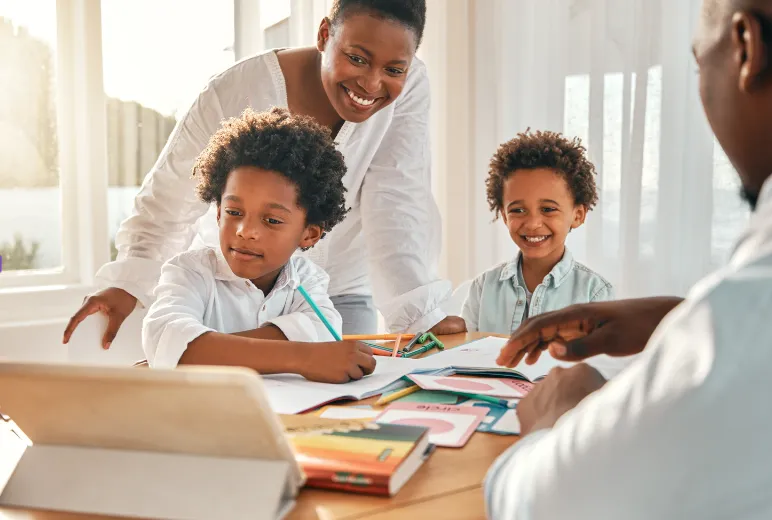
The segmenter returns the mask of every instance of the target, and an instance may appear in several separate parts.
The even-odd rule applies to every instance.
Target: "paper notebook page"
[[[343,384],[321,383],[309,381],[301,376],[292,374],[263,375],[263,380],[266,387],[270,403],[276,413],[287,414],[295,414],[335,400],[344,398],[361,399],[377,394],[379,391],[408,373],[415,368],[415,360],[394,358],[376,359],[376,369],[372,374],[362,379]]]
[[[507,342],[507,338],[487,337],[428,357],[418,360],[419,369],[440,369],[450,367],[481,368],[502,369],[495,363],[502,348]],[[572,364],[555,360],[545,351],[535,365],[528,365],[523,361],[513,369],[532,381],[537,378],[546,375],[553,366],[568,366]]]
[[[565,362],[554,359],[548,352],[544,351],[540,356],[537,362],[533,365],[527,365],[523,359],[514,369],[522,374],[532,382],[539,378],[547,375],[551,369],[557,366],[565,367],[572,366],[574,363]]]
[[[440,369],[452,366],[461,367],[492,368],[501,368],[496,365],[496,360],[502,347],[506,344],[507,338],[487,337],[463,345],[440,352],[430,356],[419,359],[416,363],[420,369]]]

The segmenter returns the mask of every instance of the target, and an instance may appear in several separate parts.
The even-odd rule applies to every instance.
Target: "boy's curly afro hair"
[[[221,127],[211,138],[206,148],[198,157],[193,168],[193,176],[199,179],[197,193],[204,202],[220,204],[229,173],[239,167],[250,166],[279,173],[283,175],[297,186],[298,205],[307,211],[306,224],[320,226],[325,233],[343,220],[348,210],[345,205],[345,188],[342,181],[346,168],[342,154],[335,148],[330,131],[309,117],[292,115],[285,109],[273,108],[265,112],[258,113],[248,108],[239,117],[226,120]]]
[[[503,207],[503,190],[506,179],[516,170],[527,169],[547,168],[554,171],[565,179],[577,205],[584,205],[589,211],[596,205],[598,198],[595,180],[596,171],[594,166],[586,157],[586,151],[577,137],[571,140],[558,133],[546,131],[531,132],[527,130],[499,147],[490,164],[489,175],[486,181],[488,203],[491,210],[498,216]]]

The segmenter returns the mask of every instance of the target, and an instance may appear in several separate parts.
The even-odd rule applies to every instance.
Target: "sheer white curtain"
[[[703,275],[723,263],[748,216],[735,174],[710,132],[699,101],[698,78],[690,47],[702,0],[476,0],[470,27],[475,47],[471,67],[474,77],[474,128],[473,137],[475,186],[472,215],[478,223],[473,241],[472,275],[517,253],[501,224],[489,224],[483,186],[487,163],[497,145],[527,128],[554,130],[581,137],[597,169],[600,202],[583,227],[569,235],[568,244],[577,259],[610,279],[622,297],[658,294],[682,294]]]

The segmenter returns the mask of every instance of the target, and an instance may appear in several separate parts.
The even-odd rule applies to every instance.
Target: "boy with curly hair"
[[[486,181],[488,203],[496,218],[501,217],[520,252],[515,259],[488,270],[474,280],[462,312],[468,331],[485,331],[510,335],[526,318],[574,304],[613,299],[612,285],[595,272],[575,261],[565,245],[567,234],[584,223],[587,214],[597,202],[594,165],[586,158],[584,148],[578,139],[570,140],[558,133],[527,131],[500,146],[490,163],[489,177]]]
[[[276,108],[260,114],[247,109],[240,117],[225,121],[196,160],[192,173],[198,180],[197,194],[202,201],[216,204],[220,246],[189,250],[172,258],[164,265],[153,303],[143,322],[143,345],[151,367],[169,368],[181,364],[248,366],[262,373],[296,373],[314,381],[343,382],[371,373],[375,366],[370,348],[357,342],[335,342],[320,319],[297,290],[301,284],[339,334],[342,322],[327,293],[329,277],[322,269],[294,252],[312,247],[346,215],[343,179],[346,169],[342,155],[335,148],[329,131],[308,117],[291,115],[285,110]]]

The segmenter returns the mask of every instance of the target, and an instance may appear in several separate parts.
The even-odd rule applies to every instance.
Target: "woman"
[[[122,223],[117,235],[118,259],[102,267],[97,274],[100,285],[108,287],[86,299],[63,333],[66,344],[77,325],[89,315],[100,311],[109,317],[102,347],[107,348],[124,320],[138,304],[149,307],[162,262],[190,246],[194,238],[208,242],[207,236],[216,237],[215,217],[205,214],[210,207],[196,200],[191,172],[193,162],[224,118],[238,116],[247,106],[259,111],[278,105],[298,114],[308,115],[330,128],[347,165],[347,205],[352,208],[345,221],[308,254],[331,275],[329,294],[343,318],[343,333],[374,333],[377,323],[373,297],[390,330],[432,330],[436,333],[452,333],[464,330],[463,319],[446,316],[438,306],[451,293],[450,283],[436,277],[435,266],[440,247],[441,223],[430,189],[429,110],[429,87],[425,65],[414,56],[425,27],[425,0],[386,1],[380,0],[335,0],[330,16],[320,24],[316,47],[274,50],[240,61],[211,80],[176,127],[137,196],[132,216]]]

